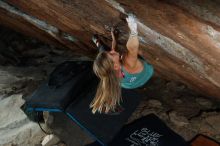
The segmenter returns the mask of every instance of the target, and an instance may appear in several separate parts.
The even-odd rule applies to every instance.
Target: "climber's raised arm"
[[[114,35],[115,31],[114,27],[112,27],[111,30],[112,41],[112,45],[111,50],[115,50],[116,49],[117,41],[116,43],[115,33]]]
[[[126,18],[128,25],[128,26],[130,30],[129,38],[126,45],[128,52],[125,58],[125,60],[126,64],[130,66],[131,67],[135,66],[137,62],[138,58],[139,48],[139,43],[137,27],[137,22],[136,18],[132,15],[129,15],[128,18]]]

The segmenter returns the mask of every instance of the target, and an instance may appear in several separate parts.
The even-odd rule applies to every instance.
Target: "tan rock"
[[[162,108],[162,103],[158,100],[152,99],[148,101],[148,105],[149,107],[158,108]]]
[[[181,127],[189,124],[189,122],[186,117],[182,116],[178,116],[178,114],[174,111],[169,113],[169,117],[172,123],[173,123],[177,126]]]
[[[32,146],[36,146],[34,145],[40,143],[41,139],[44,135],[39,126],[35,123],[30,121],[28,118],[20,108],[20,107],[24,102],[23,98],[22,100],[22,95],[13,95],[9,97],[7,97],[0,102],[0,130],[0,146],[8,145],[12,144],[20,146],[27,146],[25,145]]]
[[[41,146],[51,146],[57,144],[60,140],[56,135],[50,134],[51,135],[46,135],[43,140],[41,144],[43,145]]]
[[[220,134],[220,114],[218,113],[215,115],[213,115],[205,118],[205,122],[206,120],[208,124],[219,133],[215,133],[218,134]]]

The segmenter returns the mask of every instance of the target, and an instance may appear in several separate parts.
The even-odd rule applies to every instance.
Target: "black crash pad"
[[[51,74],[49,80],[45,83],[44,83],[34,92],[29,101],[25,102],[28,108],[28,110],[45,111],[64,111],[67,106],[73,101],[74,101],[77,96],[83,92],[84,92],[84,88],[90,81],[95,76],[93,72],[90,70],[92,70],[92,66],[90,61],[85,62],[73,61],[72,62],[68,61],[63,63],[56,68]],[[68,70],[64,67],[68,65],[70,69]]]
[[[30,100],[26,102],[28,109],[38,111],[62,111],[66,113],[70,118],[87,132],[96,140],[102,145],[106,145],[107,143],[111,141],[114,136],[123,126],[136,108],[140,102],[142,97],[134,90],[130,90],[122,89],[122,94],[123,100],[121,104],[124,109],[119,115],[113,115],[101,114],[97,113],[93,115],[89,106],[95,95],[98,83],[98,79],[94,74],[92,70],[92,66],[91,62],[86,62],[80,63],[74,62],[78,64],[72,74],[67,74],[67,78],[65,75],[69,71],[61,65],[61,72],[58,66],[55,70],[55,72],[52,72],[48,82],[44,84],[38,88],[32,96]],[[87,67],[80,68],[84,63]],[[60,80],[60,78],[64,78],[64,80]],[[55,83],[60,82],[59,85]],[[74,73],[76,69],[77,73]],[[77,69],[82,69],[80,71]]]
[[[101,114],[98,113],[94,114],[92,113],[90,107],[89,109],[89,104],[90,104],[95,95],[97,83],[97,81],[91,83],[90,93],[89,91],[88,93],[83,95],[80,100],[78,100],[70,105],[66,110],[67,115],[80,126],[86,131],[102,145],[106,145],[107,143],[111,141],[114,136],[123,126],[136,108],[137,106],[140,102],[142,97],[134,90],[130,90],[122,89],[122,94],[123,100],[122,104],[121,104],[124,109],[119,115],[115,115]]]
[[[161,120],[155,115],[151,114],[149,115],[136,120],[133,122],[123,127],[120,132],[116,135],[112,142],[108,145],[111,146],[189,146],[189,144],[180,136],[173,131]]]

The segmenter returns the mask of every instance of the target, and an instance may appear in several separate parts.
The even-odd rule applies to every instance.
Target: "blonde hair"
[[[107,52],[103,51],[98,54],[94,62],[93,67],[94,72],[100,79],[100,81],[97,89],[96,94],[93,100],[90,104],[93,113],[97,112],[97,111],[101,113],[107,113],[111,110],[114,111],[116,106],[120,104],[121,99],[121,95],[120,80],[116,75],[114,68],[114,63],[110,57],[108,56]]]

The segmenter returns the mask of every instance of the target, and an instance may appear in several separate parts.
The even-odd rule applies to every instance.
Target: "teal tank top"
[[[153,66],[147,63],[145,60],[141,59],[140,59],[142,62],[144,67],[142,71],[139,73],[131,74],[126,71],[122,65],[122,71],[124,75],[124,76],[121,80],[121,87],[128,89],[132,89],[140,87],[144,85],[152,76],[154,72]]]

